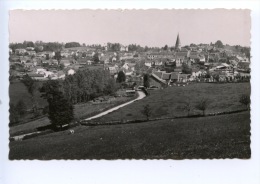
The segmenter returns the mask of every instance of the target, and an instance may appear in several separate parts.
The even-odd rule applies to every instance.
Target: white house
[[[69,69],[67,72],[68,75],[74,75],[76,73],[74,69]]]
[[[150,67],[152,66],[152,62],[150,61],[145,61],[144,65],[145,63],[145,66]]]

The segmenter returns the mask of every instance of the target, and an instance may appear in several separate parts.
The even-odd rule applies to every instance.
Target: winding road
[[[105,115],[116,110],[118,110],[118,109],[130,104],[134,102],[142,99],[146,96],[144,92],[142,91],[137,91],[138,93],[138,97],[135,99],[125,103],[117,106],[105,111],[98,114],[94,116],[90,117],[84,120],[87,120],[85,121],[95,119]],[[12,137],[15,141],[21,140],[19,141],[23,140],[23,138],[27,135],[29,135],[37,133],[42,133],[39,131],[35,132],[33,132],[29,133],[16,136]]]
[[[114,111],[119,109],[134,102],[142,99],[146,96],[143,91],[137,91],[138,93],[138,97],[135,99],[125,103],[117,106],[105,111],[98,114],[94,116],[90,117],[84,120],[86,121],[98,118],[107,114]]]

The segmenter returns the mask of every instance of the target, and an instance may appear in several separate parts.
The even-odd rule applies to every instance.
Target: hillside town
[[[61,44],[57,43],[29,42],[10,44],[10,81],[20,79],[26,74],[36,80],[42,81],[59,79],[64,80],[66,76],[73,75],[80,70],[85,69],[99,69],[108,70],[111,76],[116,80],[117,76],[120,71],[124,72],[126,78],[125,83],[136,83],[136,87],[143,86],[143,76],[146,72],[150,77],[150,85],[156,88],[160,88],[190,82],[235,82],[239,80],[249,81],[250,77],[250,49],[246,47],[224,45],[219,39],[216,43],[204,44],[193,44],[182,46],[179,33],[176,39],[175,45],[171,47],[167,45],[161,48],[157,47],[150,48],[132,44],[127,46],[117,43],[109,43],[101,45],[81,45],[76,42]],[[55,44],[55,48],[50,46]]]

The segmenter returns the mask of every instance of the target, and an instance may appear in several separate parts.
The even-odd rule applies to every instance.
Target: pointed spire
[[[180,50],[181,48],[181,44],[179,36],[179,33],[178,33],[175,46],[176,51],[177,49]]]

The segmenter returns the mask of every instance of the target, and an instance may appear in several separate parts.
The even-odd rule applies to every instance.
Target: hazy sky
[[[250,28],[251,24],[250,15],[250,11],[246,10],[229,10],[219,9],[217,10],[127,10],[123,11],[115,10],[28,10],[14,10],[10,11],[10,23],[9,21],[10,42],[36,41],[39,40],[47,42],[51,42],[55,41],[62,42],[67,42],[74,41],[89,44],[103,44],[109,42],[118,42],[124,44],[136,43],[136,44],[161,47],[165,45],[174,46],[178,32],[180,34],[180,38],[182,46],[192,43],[206,43],[215,42],[220,39],[224,44],[250,46]]]

